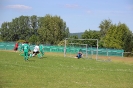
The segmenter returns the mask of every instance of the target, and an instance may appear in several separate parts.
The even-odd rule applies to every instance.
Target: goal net
[[[73,43],[68,43],[67,48],[66,47],[67,51],[66,56],[71,57],[75,57],[78,52],[82,52],[82,56],[83,58],[87,58],[87,44]]]
[[[86,58],[91,59],[89,58],[94,59],[96,59],[97,61],[98,55],[98,39],[76,39],[66,38],[65,40],[64,53],[64,57],[75,57],[76,56],[78,52],[82,52],[83,56],[83,58]],[[96,44],[95,48],[92,48],[92,46],[90,46],[91,41],[92,42]]]

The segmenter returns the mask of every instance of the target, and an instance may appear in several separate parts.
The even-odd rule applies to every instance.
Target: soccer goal
[[[67,38],[65,39],[64,52],[64,57],[74,57],[80,50],[83,54],[83,57],[86,58],[88,58],[93,56],[93,59],[94,57],[97,61],[98,57],[98,39],[77,39]],[[89,46],[88,41],[91,42],[91,41],[96,43],[96,47],[92,49],[93,48]]]
[[[66,56],[73,57],[75,57],[78,52],[82,52],[82,56],[83,58],[87,58],[87,44],[77,43],[68,43],[67,47],[67,51]]]

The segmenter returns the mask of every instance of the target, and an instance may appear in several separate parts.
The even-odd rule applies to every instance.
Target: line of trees
[[[30,16],[21,16],[12,20],[12,22],[6,22],[2,23],[0,30],[0,39],[4,41],[12,41],[25,40],[30,42],[31,43],[41,43],[45,44],[58,45],[56,44],[62,45],[64,39],[69,37],[72,38],[78,38],[78,36],[70,36],[69,28],[66,26],[66,22],[62,21],[64,20],[59,17],[61,16],[52,16],[48,14],[46,16],[42,17],[37,17],[36,15]],[[127,24],[121,23],[120,22],[117,24],[112,24],[112,22],[109,18],[108,20],[105,20],[101,21],[100,26],[99,24],[100,31],[92,30],[84,30],[86,31],[82,34],[81,38],[86,39],[98,39],[99,41],[99,47],[111,48],[120,49],[124,49],[125,52],[133,52],[133,34],[126,25]],[[87,44],[91,46],[96,46],[96,42],[94,41],[83,41]],[[79,42],[81,41],[77,41],[75,42]]]
[[[52,44],[57,44],[66,37],[70,36],[69,35],[69,29],[66,25],[66,22],[62,21],[64,20],[62,19],[58,16],[52,16],[48,14],[46,16],[42,17],[37,17],[36,15],[30,16],[21,16],[12,20],[12,22],[6,22],[2,23],[0,30],[0,34],[1,40],[6,41],[13,41],[24,40],[28,41],[32,43],[36,43],[39,42],[37,43]]]
[[[103,20],[100,24],[99,26],[100,30],[101,31],[92,30],[88,29],[90,30],[84,30],[86,31],[82,34],[81,38],[86,39],[98,39],[99,41],[99,47],[109,48],[116,49],[122,49],[126,52],[132,52],[128,54],[132,55],[130,54],[133,53],[133,34],[126,25],[126,24],[118,22],[120,23],[116,24],[112,24],[112,22],[109,18],[108,20]],[[89,44],[88,45],[93,47],[97,46],[97,45],[96,41],[83,41],[82,43],[84,42],[85,44]],[[71,37],[76,39],[79,37],[75,36],[71,36]],[[76,40],[75,42],[77,42]]]

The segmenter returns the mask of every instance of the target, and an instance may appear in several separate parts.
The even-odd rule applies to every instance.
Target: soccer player
[[[26,42],[23,42],[20,47],[20,51],[24,51],[24,48],[23,50],[24,47],[23,48],[24,44]]]
[[[33,54],[32,56],[34,56],[38,54],[39,52],[39,48],[38,44],[34,47]]]
[[[18,46],[19,46],[18,42],[15,43],[14,51],[17,51],[18,50]]]
[[[41,55],[42,58],[44,55],[44,48],[42,44],[41,45],[40,43],[39,48]]]
[[[28,53],[30,48],[29,47],[28,42],[26,42],[23,46],[24,54],[24,58],[26,62],[28,59]]]
[[[78,53],[75,58],[79,58],[78,59],[82,58],[82,52],[81,51],[79,52]]]

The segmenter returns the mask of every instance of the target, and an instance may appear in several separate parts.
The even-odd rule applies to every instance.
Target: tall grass
[[[82,59],[68,58],[64,58],[64,57],[60,55],[50,54],[46,53],[44,57],[40,59],[37,57],[33,57],[28,60],[30,61],[24,61],[24,57],[15,52],[12,52],[0,51],[0,88],[132,88],[133,86],[133,64],[129,64],[109,62],[101,62],[93,60]]]

